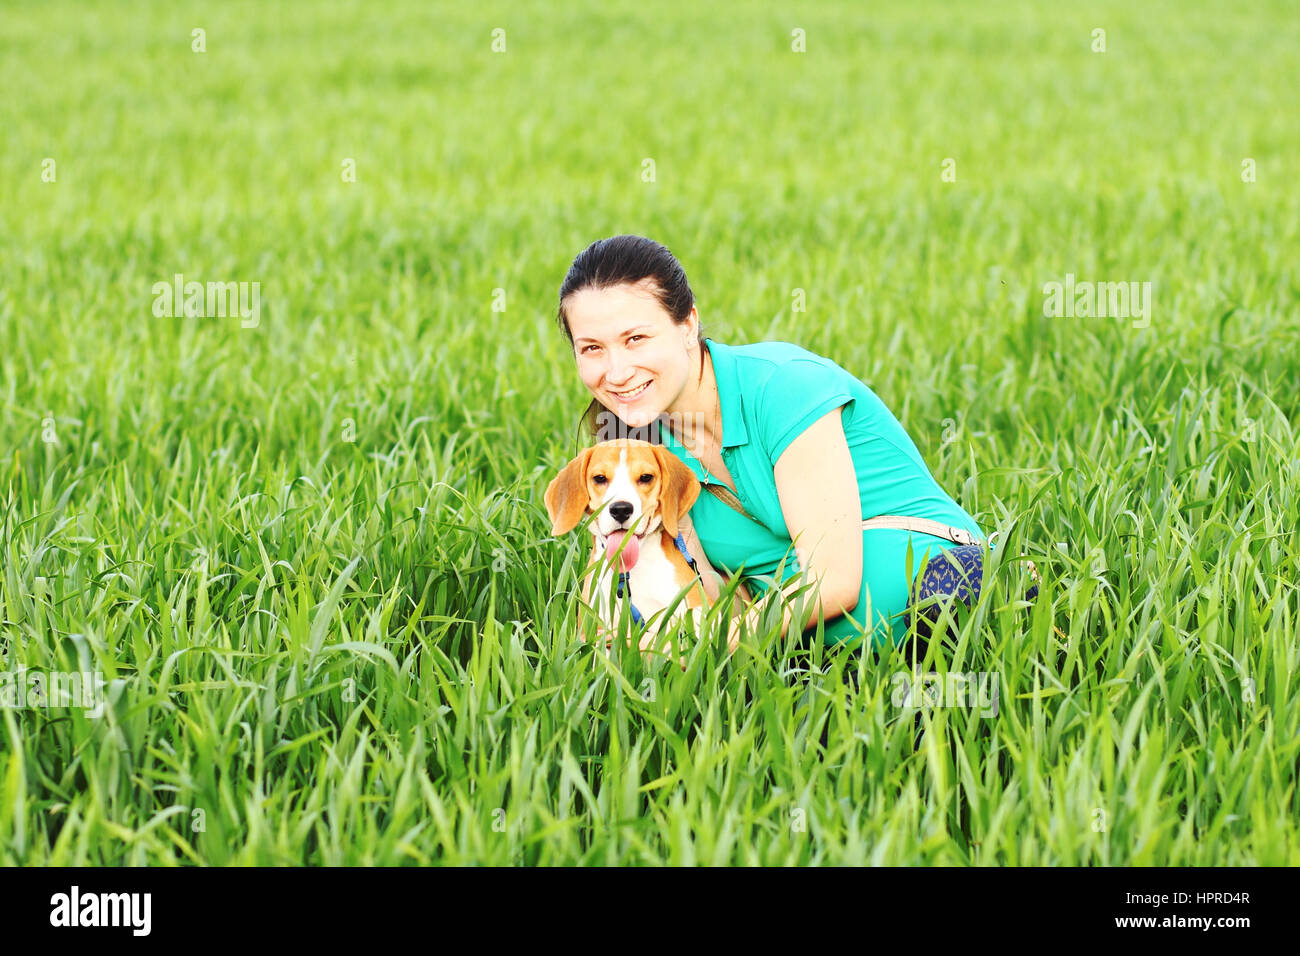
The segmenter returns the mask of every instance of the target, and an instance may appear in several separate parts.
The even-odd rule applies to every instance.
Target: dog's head
[[[690,510],[700,494],[700,484],[693,472],[673,454],[661,446],[633,439],[621,439],[604,442],[586,449],[566,465],[546,489],[544,500],[553,523],[552,534],[557,535],[571,531],[587,513],[599,513],[591,525],[592,533],[608,544],[612,535],[621,540],[623,533],[630,532],[639,539],[662,525],[674,538],[678,533],[678,521]]]

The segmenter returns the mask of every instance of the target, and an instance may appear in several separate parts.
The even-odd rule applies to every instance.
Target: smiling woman
[[[821,627],[825,643],[857,645],[866,637],[878,648],[905,638],[912,589],[928,559],[983,536],[977,522],[937,485],[901,424],[866,385],[831,360],[787,342],[766,342],[734,347],[703,337],[696,302],[681,265],[665,247],[645,237],[619,236],[595,242],[576,257],[560,290],[559,324],[573,346],[579,377],[593,398],[582,418],[593,440],[612,422],[620,433],[659,442],[692,469],[706,490],[691,509],[686,542],[697,556],[763,592],[775,594],[804,568],[816,586],[810,618],[798,624],[806,631]],[[964,599],[973,592],[967,567],[949,589]],[[781,632],[787,632],[794,613],[787,607]],[[734,627],[728,645],[735,648],[739,633]]]

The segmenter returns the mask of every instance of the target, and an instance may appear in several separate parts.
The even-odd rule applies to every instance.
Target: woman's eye
[[[633,336],[629,337],[629,342],[639,338],[645,338],[644,334],[634,334]]]
[[[653,475],[646,473],[641,475],[639,479],[640,483],[649,483],[653,481]]]
[[[589,351],[594,348],[598,347],[594,345],[588,345],[581,350],[583,354],[587,353]]]
[[[593,482],[598,485],[602,485],[606,483],[607,479],[604,475],[597,475],[593,477]]]

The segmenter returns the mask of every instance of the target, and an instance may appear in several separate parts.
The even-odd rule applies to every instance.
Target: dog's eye
[[[608,481],[605,475],[597,475],[593,476],[593,482],[598,485],[603,485]]]
[[[649,483],[653,481],[653,475],[649,473],[643,473],[639,479],[640,483]]]

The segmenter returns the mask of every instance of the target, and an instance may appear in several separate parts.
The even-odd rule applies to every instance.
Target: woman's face
[[[686,344],[696,340],[699,316],[694,306],[686,322],[677,326],[644,284],[624,284],[597,291],[589,288],[570,295],[565,305],[579,374],[585,387],[607,408],[615,412],[624,423],[633,428],[644,426],[672,406],[687,384],[696,346]]]

